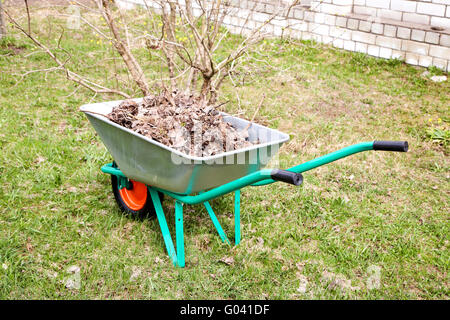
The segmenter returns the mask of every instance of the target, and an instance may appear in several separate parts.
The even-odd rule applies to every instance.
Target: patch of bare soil
[[[200,157],[216,155],[225,152],[243,148],[253,145],[248,138],[248,128],[240,131],[224,120],[221,114],[212,106],[203,106],[199,97],[178,91],[170,93],[165,92],[155,96],[146,96],[140,104],[130,100],[126,100],[112,110],[108,117],[111,121],[188,155]]]
[[[1,49],[5,50],[7,54],[12,55],[16,55],[22,53],[26,48],[25,46],[21,45],[17,46],[11,43],[3,43],[5,44],[0,44],[0,49]]]

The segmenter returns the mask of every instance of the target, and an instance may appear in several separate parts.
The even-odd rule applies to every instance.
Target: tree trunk
[[[103,15],[105,20],[108,24],[111,32],[115,40],[113,44],[117,51],[122,57],[133,79],[136,83],[145,96],[150,95],[151,93],[146,78],[142,69],[140,65],[132,53],[131,50],[122,39],[119,30],[116,25],[110,6],[109,0],[102,0],[99,8],[103,10]]]
[[[4,14],[3,9],[2,0],[0,0],[0,39],[6,36],[6,28]]]

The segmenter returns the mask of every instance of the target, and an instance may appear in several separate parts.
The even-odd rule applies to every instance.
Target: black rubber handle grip
[[[279,169],[273,169],[271,175],[272,179],[277,181],[281,181],[287,183],[297,186],[301,185],[303,181],[303,177],[302,174]]]
[[[373,145],[373,149],[375,150],[390,151],[403,152],[407,152],[409,147],[407,141],[374,141]]]

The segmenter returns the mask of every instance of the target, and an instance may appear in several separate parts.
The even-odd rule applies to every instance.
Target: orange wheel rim
[[[130,180],[133,186],[131,190],[124,188],[118,190],[120,194],[124,203],[132,210],[136,211],[140,210],[145,206],[147,199],[147,188],[145,184],[132,180]]]

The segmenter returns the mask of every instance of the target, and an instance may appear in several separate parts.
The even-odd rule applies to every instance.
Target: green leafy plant
[[[449,145],[450,141],[450,131],[446,125],[448,121],[444,121],[440,118],[439,117],[436,121],[430,118],[429,122],[431,126],[430,127],[426,129],[426,138],[434,142],[444,146],[446,147]]]

